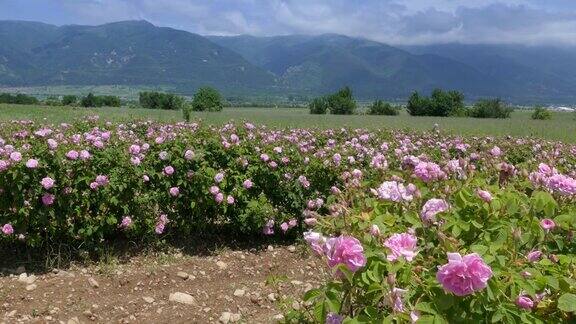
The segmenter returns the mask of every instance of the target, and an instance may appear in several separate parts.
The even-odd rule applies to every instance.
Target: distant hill
[[[107,24],[99,26],[68,26],[58,27],[39,23],[14,21],[2,21],[0,25],[0,84],[21,86],[26,85],[99,85],[110,84],[133,85],[170,85],[182,91],[191,91],[199,86],[208,84],[227,89],[259,90],[269,88],[274,82],[273,75],[248,62],[238,54],[220,46],[199,35],[173,29],[157,27],[145,21],[130,21]]]
[[[211,85],[236,96],[269,95],[275,96],[293,94],[312,96],[329,92],[346,85],[351,86],[357,96],[364,99],[379,98],[398,100],[405,100],[412,91],[428,92],[438,87],[463,91],[468,99],[483,97],[499,97],[519,103],[572,103],[576,101],[576,49],[545,46],[479,45],[445,44],[441,45],[396,47],[368,40],[332,34],[313,36],[294,35],[269,37],[237,36],[229,37],[203,36],[169,28],[157,27],[145,21],[127,21],[95,26],[55,26],[36,22],[0,21],[0,86],[87,85],[163,86],[189,95],[201,85]]]

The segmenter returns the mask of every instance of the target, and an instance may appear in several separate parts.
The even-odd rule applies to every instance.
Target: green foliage
[[[215,89],[211,87],[201,87],[195,94],[191,103],[191,107],[193,111],[221,111],[223,108],[223,101],[222,97],[219,92]]]
[[[455,91],[444,91],[440,89],[434,89],[430,97],[421,96],[418,92],[413,92],[408,101],[407,108],[408,113],[413,116],[438,116],[442,117],[453,116],[465,116],[464,100],[464,96],[461,92]]]
[[[14,95],[9,93],[1,93],[0,96],[0,103],[13,104],[26,104],[28,105],[33,104],[37,104],[39,103],[38,99],[32,96],[27,95],[23,94],[18,94]]]
[[[383,102],[382,100],[377,100],[369,107],[368,114],[371,115],[388,115],[392,116],[394,115],[398,115],[400,110],[399,107],[394,106],[391,104],[387,102]]]
[[[514,108],[507,106],[501,99],[497,98],[495,99],[483,99],[476,102],[473,108],[468,111],[468,115],[475,118],[510,118],[511,112],[512,114]]]
[[[78,99],[76,95],[64,95],[62,99],[62,105],[67,106],[73,106],[77,104]]]
[[[310,102],[309,106],[309,110],[311,114],[326,114],[326,113],[328,109],[328,102],[326,98],[327,97],[317,97],[319,98],[315,98]]]
[[[183,118],[186,122],[190,122],[191,118],[192,107],[191,104],[187,103],[185,103],[182,108]]]
[[[539,106],[536,106],[531,116],[532,119],[537,120],[549,120],[553,117],[552,116],[551,112],[547,109],[543,107]]]
[[[352,91],[349,87],[345,87],[332,94],[314,99],[309,106],[309,110],[311,114],[324,114],[328,110],[331,114],[338,115],[349,115],[354,114],[357,105],[352,93]]]
[[[83,107],[104,107],[102,106],[111,107],[121,107],[121,102],[120,97],[107,95],[108,96],[97,96],[92,93],[90,93],[84,97],[80,101],[80,105]]]
[[[51,106],[61,106],[61,103],[58,97],[56,96],[50,96],[43,101],[44,105]]]
[[[179,110],[183,108],[184,104],[184,99],[181,97],[174,94],[169,93],[155,92],[139,92],[139,103],[143,108],[152,109],[175,110]]]
[[[352,90],[348,87],[344,87],[335,93],[327,97],[328,104],[328,108],[331,114],[340,115],[349,115],[354,114],[357,105],[352,93]]]

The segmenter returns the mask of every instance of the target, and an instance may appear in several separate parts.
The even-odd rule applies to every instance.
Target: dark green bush
[[[532,119],[537,120],[549,120],[553,117],[552,116],[551,112],[547,109],[543,107],[539,106],[536,106],[531,116]]]
[[[176,110],[182,109],[184,102],[183,98],[174,94],[157,92],[140,92],[139,97],[139,101],[140,105],[144,108],[151,109]]]
[[[210,87],[202,87],[194,95],[191,107],[193,111],[221,111],[223,108],[223,101],[222,97],[219,92],[215,89]]]
[[[115,96],[97,96],[91,93],[81,99],[80,104],[83,107],[101,107],[105,106],[110,107],[121,107],[121,101],[119,97]]]
[[[369,107],[368,114],[371,115],[388,115],[392,116],[394,115],[398,115],[400,110],[398,107],[386,102],[384,102],[381,100],[377,100]]]
[[[498,98],[494,99],[484,99],[480,100],[474,104],[473,108],[468,111],[468,116],[476,118],[510,118],[511,111],[512,113],[514,108],[507,106],[501,99]]]
[[[62,105],[67,105],[65,106],[72,105],[76,105],[78,99],[77,96],[73,95],[64,95],[62,99]]]
[[[18,94],[14,95],[9,93],[3,93],[1,94],[0,95],[0,103],[13,104],[37,104],[39,103],[38,99],[32,96],[27,95],[23,94]]]
[[[465,116],[464,96],[461,92],[455,91],[444,91],[440,89],[435,89],[429,97],[420,96],[418,92],[413,92],[408,101],[407,110],[410,115],[417,116],[438,116],[442,117],[451,116]]]
[[[312,100],[309,105],[309,109],[311,114],[324,114],[327,112],[328,108],[328,102],[326,98],[327,97],[319,97]]]
[[[352,94],[352,90],[348,87],[344,87],[337,92],[327,97],[328,108],[331,114],[344,115],[349,115],[354,114],[356,107],[356,102]]]

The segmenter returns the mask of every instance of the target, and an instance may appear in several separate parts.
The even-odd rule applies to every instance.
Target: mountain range
[[[547,46],[444,44],[420,46],[393,46],[369,40],[333,34],[261,37],[247,36],[205,36],[169,28],[155,26],[145,21],[127,21],[94,26],[69,25],[60,27],[36,22],[12,21],[0,21],[0,86],[77,85],[104,85],[167,86],[181,93],[190,94],[203,84],[219,88],[226,94],[264,94],[279,95],[296,94],[310,96],[328,93],[348,84],[357,96],[365,99],[380,98],[404,101],[413,90],[428,92],[437,87],[462,91],[468,99],[483,97],[500,97],[510,101],[522,103],[542,102],[551,103],[571,103],[576,101],[576,48]]]

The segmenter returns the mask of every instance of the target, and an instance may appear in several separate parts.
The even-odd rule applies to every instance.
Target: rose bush
[[[510,164],[502,144],[496,161],[490,145],[482,145],[484,149],[465,152],[449,149],[439,153],[441,169],[435,166],[424,168],[418,160],[431,158],[435,152],[429,147],[422,156],[388,160],[392,167],[357,184],[348,183],[340,192],[327,198],[330,206],[327,213],[315,213],[315,226],[303,235],[313,251],[326,261],[327,268],[332,274],[320,288],[308,291],[304,297],[307,306],[304,311],[292,311],[287,314],[288,321],[344,323],[414,322],[423,323],[475,323],[482,322],[531,323],[568,322],[576,320],[576,245],[573,238],[576,225],[576,193],[574,189],[573,164],[574,152],[564,155],[558,151],[551,156],[541,151],[542,147],[537,144],[527,155],[533,156],[515,165]],[[337,236],[356,241],[354,253],[344,253],[336,265],[327,252],[328,243]],[[358,259],[367,260],[363,267],[349,267],[348,263]],[[443,172],[446,176],[423,176],[425,168],[435,174]],[[563,171],[546,163],[563,164]],[[451,166],[450,159],[458,157],[458,164]],[[407,195],[407,188],[412,186],[411,195]]]
[[[0,244],[39,246],[60,242],[97,245],[122,237],[135,238],[192,235],[199,232],[223,231],[246,235],[275,235],[294,239],[301,231],[315,254],[326,260],[326,267],[332,274],[321,288],[305,293],[306,309],[287,314],[287,320],[336,323],[345,322],[567,322],[575,320],[576,294],[574,229],[576,225],[576,146],[534,139],[459,138],[434,130],[430,132],[347,130],[270,129],[249,124],[226,124],[220,127],[190,123],[163,124],[151,122],[109,123],[92,118],[70,124],[44,125],[20,120],[0,125]]]

